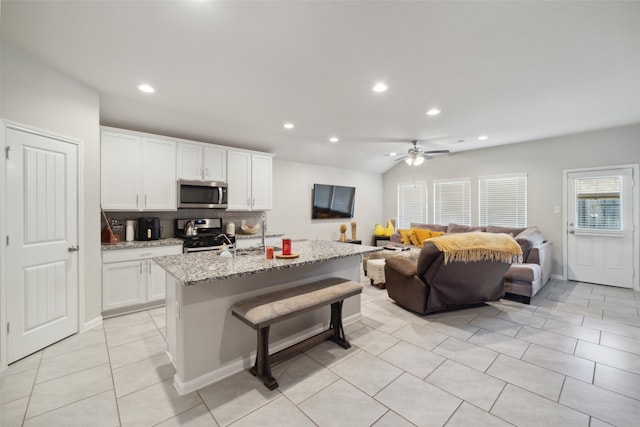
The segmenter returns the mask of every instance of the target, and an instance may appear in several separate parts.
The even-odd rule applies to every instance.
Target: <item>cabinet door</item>
[[[202,148],[200,144],[178,143],[177,146],[177,179],[198,180],[203,180],[202,155]]]
[[[175,156],[176,148],[174,142],[161,139],[149,138],[143,138],[142,148],[143,146],[143,191],[142,210],[163,211],[177,210],[177,184],[175,168]]]
[[[147,273],[148,271],[147,280],[147,301],[152,301],[164,299],[166,294],[166,274],[165,270],[152,260],[145,261]]]
[[[222,182],[227,182],[226,160],[227,154],[226,150],[218,147],[209,147],[205,144],[203,151],[204,151],[204,158],[203,167],[204,179],[206,180]]]
[[[228,185],[228,210],[250,210],[251,206],[251,193],[250,189],[251,181],[251,153],[239,151],[228,150],[227,155],[228,165],[227,169]]]
[[[116,210],[135,211],[139,209],[141,183],[139,179],[140,173],[140,145],[141,141],[139,137],[130,135],[104,131],[101,135],[101,202],[104,210]]]
[[[130,305],[143,303],[145,301],[143,275],[143,263],[148,261],[127,261],[123,262],[112,263],[103,265],[103,310],[107,310]]]
[[[263,155],[253,154],[252,157],[252,176],[251,180],[252,194],[252,210],[270,210],[272,207],[272,157]]]

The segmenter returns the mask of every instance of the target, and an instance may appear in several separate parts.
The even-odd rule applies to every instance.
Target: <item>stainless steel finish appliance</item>
[[[225,244],[229,249],[233,249],[235,245],[235,236],[228,236],[222,232],[222,220],[219,218],[199,218],[195,219],[179,219],[175,220],[175,237],[179,238],[183,240],[183,253],[200,251],[215,250],[220,250]]]
[[[204,181],[179,180],[177,184],[178,208],[227,208],[227,184],[222,182]]]

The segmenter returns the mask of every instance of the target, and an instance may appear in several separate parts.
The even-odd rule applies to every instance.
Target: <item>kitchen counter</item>
[[[256,332],[231,314],[230,307],[240,300],[306,284],[316,280],[333,277],[360,282],[362,273],[361,262],[362,254],[378,251],[383,248],[326,241],[293,242],[292,252],[299,254],[299,258],[266,260],[263,254],[249,251],[247,255],[239,255],[234,258],[221,257],[211,252],[189,253],[152,258],[166,271],[166,333],[168,354],[175,368],[174,386],[181,395],[206,386],[252,366],[256,348]],[[271,326],[269,342],[271,353],[282,349],[325,330],[330,319],[330,309],[327,305]],[[347,325],[361,319],[360,294],[344,299],[342,306],[343,325]],[[265,386],[257,379],[254,386],[260,390]]]
[[[261,239],[261,234],[259,231],[254,234],[248,234],[236,233],[235,236],[236,240],[253,239]],[[265,238],[280,237],[284,236],[284,233],[274,233],[266,232],[265,234]]]
[[[132,249],[154,247],[169,246],[178,245],[182,246],[183,242],[182,240],[175,238],[165,238],[157,240],[144,241],[120,242],[114,245],[104,244],[101,245],[101,250],[106,251],[126,249]]]
[[[252,254],[243,254],[241,250],[235,258],[221,257],[214,251],[198,252],[176,255],[153,258],[169,274],[184,285],[194,285],[208,282],[212,282],[238,277],[257,274],[265,272],[292,268],[320,262],[378,251],[383,248],[358,245],[351,245],[338,242],[324,241],[303,241],[292,244],[292,252],[301,255],[297,258],[267,260],[262,253]]]

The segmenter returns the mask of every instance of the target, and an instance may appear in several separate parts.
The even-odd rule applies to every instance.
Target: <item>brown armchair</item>
[[[401,257],[390,258],[386,260],[385,269],[386,285],[389,297],[393,299],[397,304],[406,309],[423,314],[491,301],[497,300],[504,296],[504,276],[511,264],[510,262],[487,260],[464,262],[455,261],[444,264],[444,253],[440,250],[430,241],[426,241],[419,255],[417,262]]]

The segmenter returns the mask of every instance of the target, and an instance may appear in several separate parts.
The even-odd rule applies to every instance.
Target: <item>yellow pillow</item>
[[[387,226],[386,225],[384,236],[389,237],[393,235],[394,231],[393,225],[392,225],[391,221],[388,221]]]
[[[417,246],[422,247],[423,247],[423,241],[432,237],[432,233],[430,230],[426,229],[413,229],[413,233],[415,234],[417,242]]]
[[[415,232],[416,228],[412,228],[410,233],[409,235],[411,244],[415,246],[419,246],[420,243]]]
[[[399,229],[398,232],[401,236],[401,242],[404,244],[411,244],[411,238],[412,230],[410,229]]]
[[[374,229],[374,235],[377,236],[384,236],[386,231],[384,227],[380,224],[376,224],[375,228]]]
[[[445,232],[441,231],[431,231],[431,236],[432,238],[441,236],[445,234]]]

